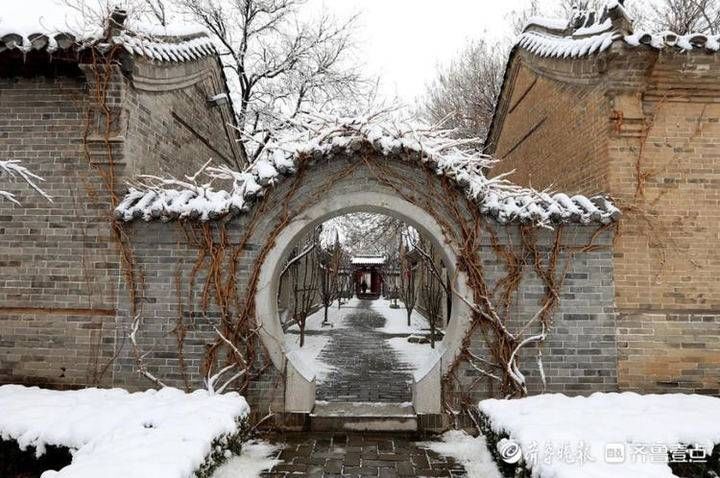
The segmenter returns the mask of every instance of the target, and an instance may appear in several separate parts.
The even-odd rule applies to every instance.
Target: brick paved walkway
[[[267,437],[271,441],[285,445],[278,458],[284,461],[260,476],[267,477],[286,477],[303,476],[321,478],[348,477],[467,477],[463,467],[451,458],[438,455],[434,452],[416,447],[416,441],[426,441],[433,438],[416,434],[405,435],[399,434],[345,434],[293,433]]]
[[[385,340],[395,336],[374,330],[384,326],[386,318],[370,309],[370,301],[360,301],[356,312],[347,316],[344,321],[345,327],[325,332],[330,336],[330,340],[320,353],[319,359],[336,368],[325,381],[317,385],[317,400],[332,401],[381,402],[406,402],[412,399],[411,385],[412,377],[409,365],[402,362],[396,353]]]

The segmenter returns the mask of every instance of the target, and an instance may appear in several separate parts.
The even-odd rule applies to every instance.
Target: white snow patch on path
[[[329,336],[306,335],[303,347],[300,347],[300,338],[299,334],[285,334],[285,345],[288,352],[287,356],[293,363],[300,373],[302,373],[309,381],[315,376],[317,383],[323,383],[336,368],[321,360],[319,356],[321,352],[330,340]]]
[[[214,439],[237,432],[236,419],[244,417],[249,413],[249,408],[244,398],[234,392],[221,395],[213,395],[204,390],[188,393],[172,388],[133,393],[120,389],[86,389],[74,391],[56,391],[17,385],[0,386],[0,438],[16,440],[22,449],[33,445],[41,455],[47,445],[63,446],[75,450],[71,464],[59,471],[45,471],[42,478],[96,478],[100,476],[104,478],[186,478],[199,468],[209,453]]]
[[[494,432],[507,435],[521,446],[524,458],[537,462],[532,468],[532,476],[538,478],[606,478],[673,477],[672,471],[666,463],[640,463],[644,458],[651,462],[649,454],[638,454],[634,445],[642,445],[648,450],[650,446],[671,448],[680,445],[701,445],[710,453],[714,445],[720,444],[720,399],[708,396],[679,394],[647,395],[626,392],[622,393],[595,393],[588,397],[569,397],[562,394],[548,394],[513,400],[488,399],[480,402],[479,409],[489,417]],[[578,450],[586,450],[589,455],[584,463],[556,459],[558,453],[569,447],[577,455]],[[606,445],[621,447],[625,452],[625,461],[621,463],[608,463],[605,459]]]
[[[243,444],[241,455],[233,457],[220,467],[213,473],[212,478],[258,478],[262,472],[270,470],[282,461],[276,458],[277,453],[282,447],[259,440],[255,440]]]
[[[410,366],[412,373],[427,369],[430,365],[435,363],[442,351],[440,347],[440,342],[436,342],[435,349],[431,348],[430,344],[424,344],[408,342],[407,337],[394,337],[386,340],[386,341],[400,357],[401,361]]]
[[[382,315],[387,319],[385,325],[377,330],[387,334],[399,335],[404,333],[405,337],[392,337],[385,340],[399,356],[404,363],[410,366],[412,374],[422,370],[436,361],[440,348],[440,342],[436,342],[434,350],[429,344],[424,344],[408,342],[407,337],[411,335],[423,335],[429,333],[429,325],[426,318],[416,310],[411,311],[411,326],[407,325],[407,313],[402,301],[398,301],[399,308],[391,308],[391,300],[379,299],[372,302],[371,309],[375,312]]]
[[[386,321],[384,327],[376,329],[381,332],[389,334],[409,334],[420,333],[423,329],[427,332],[430,326],[424,316],[423,316],[414,309],[411,315],[411,326],[407,325],[407,312],[402,301],[397,301],[399,308],[390,308],[392,302],[381,298],[371,302],[371,310],[385,317]]]
[[[454,458],[457,461],[464,466],[469,478],[503,478],[487,448],[485,437],[481,435],[475,438],[463,431],[456,430],[447,432],[440,437],[441,441],[422,442],[418,443],[418,447],[427,448],[440,455]]]

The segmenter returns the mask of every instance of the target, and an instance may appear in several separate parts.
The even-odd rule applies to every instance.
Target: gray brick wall
[[[94,384],[107,362],[114,361],[100,383],[137,389],[151,385],[135,372],[135,364],[127,338],[132,311],[108,217],[110,206],[98,177],[83,155],[83,136],[88,90],[87,80],[79,71],[76,77],[1,80],[0,87],[0,123],[8,134],[0,134],[0,152],[23,161],[46,179],[45,188],[56,198],[53,204],[46,203],[19,184],[24,209],[0,203],[0,282],[0,382],[38,383],[62,388]],[[228,108],[208,109],[206,97],[217,92],[219,74],[208,60],[167,70],[161,65],[135,64],[136,85],[115,70],[109,103],[117,119],[111,132],[118,194],[124,180],[133,174],[166,172],[179,175],[194,171],[210,157],[236,155],[224,124],[230,115]],[[139,299],[143,322],[138,338],[150,370],[172,386],[201,386],[200,367],[207,344],[211,342],[219,311],[213,305],[205,312],[198,306],[207,268],[200,267],[193,286],[189,282],[200,251],[188,237],[193,228],[186,224],[136,224],[124,227],[144,283]],[[549,391],[586,393],[616,388],[616,377],[611,253],[608,232],[599,239],[607,247],[588,253],[577,253],[562,290],[563,300],[556,314],[553,334],[543,349]],[[238,291],[244,293],[252,266],[287,202],[293,216],[323,198],[355,192],[399,193],[379,180],[359,157],[323,160],[310,169],[292,201],[285,200],[293,184],[292,177],[275,187],[268,199],[273,205],[261,215],[238,263]],[[410,200],[442,217],[451,216],[439,199],[445,195],[437,179],[408,161],[382,159],[403,179],[396,185]],[[261,378],[250,384],[248,399],[263,414],[271,401],[280,410],[284,392],[281,374],[270,366]],[[528,269],[511,313],[520,321],[537,310],[541,284]],[[96,131],[88,137],[92,165],[106,167],[102,131]],[[487,243],[481,246],[490,283],[502,276],[503,268]],[[563,239],[569,244],[584,245],[595,231],[595,227],[568,227]],[[226,223],[230,244],[236,244],[248,229],[249,214]],[[523,360],[533,394],[540,390],[532,349]],[[188,376],[183,378],[176,331],[180,319],[187,328],[183,351]],[[513,244],[520,244],[516,227],[509,227],[499,236]],[[358,165],[352,174],[332,183],[328,180],[352,164]],[[201,80],[189,86],[178,83],[184,76],[198,73]],[[476,379],[471,370],[462,371],[464,385]],[[538,245],[548,247],[551,235],[542,233]],[[472,342],[479,353],[484,349],[480,334]],[[480,388],[477,399],[490,393]]]
[[[543,349],[545,368],[548,384],[547,391],[574,393],[617,390],[615,327],[613,304],[611,234],[607,231],[596,239],[595,244],[602,246],[593,252],[575,254],[562,289],[562,302],[555,315],[554,329]],[[189,297],[198,297],[204,284],[206,267],[201,267],[192,294],[188,280],[198,255],[198,248],[188,243],[187,229],[178,224],[134,223],[126,227],[146,281],[143,315],[145,321],[139,339],[144,350],[153,350],[146,363],[151,371],[162,375],[175,385],[183,386],[178,376],[179,364],[174,328],[179,315],[177,295],[174,288],[175,278],[181,276],[183,285],[184,320],[188,327],[185,356],[193,387],[201,384],[197,368],[204,345],[213,339],[212,325],[218,323],[217,309],[212,306],[204,317],[196,304],[193,314],[187,307]],[[398,193],[379,183],[367,166],[360,165],[352,175],[330,185],[327,180],[358,159],[336,158],[313,165],[293,199],[288,204],[292,217],[322,197],[334,197],[354,192]],[[293,184],[290,177],[272,191],[269,199],[273,205],[262,215],[244,252],[240,257],[237,281],[241,297],[247,285],[251,269],[260,248],[279,218],[286,195]],[[403,177],[402,192],[420,204],[427,204],[443,215],[444,206],[438,203],[436,194],[441,190],[438,181],[409,162],[380,159],[387,162]],[[284,390],[278,372],[271,366],[266,374],[251,384],[248,399],[255,408],[266,411],[271,397],[276,410],[281,409]],[[515,325],[538,310],[542,285],[529,265],[512,310]],[[131,350],[126,343],[115,368],[116,383],[133,388],[147,386],[148,382],[131,372],[134,366]],[[586,245],[597,227],[565,227],[562,243],[570,247]],[[481,245],[488,281],[492,285],[505,271],[488,243]],[[541,391],[533,349],[529,349],[523,358],[523,370],[527,372],[531,394]],[[227,222],[229,246],[236,244],[247,230],[250,217],[245,215]],[[488,224],[500,231],[499,236],[510,244],[520,244],[518,227],[502,228],[498,225]],[[127,329],[129,318],[126,294],[120,292],[121,320]],[[538,244],[546,254],[555,233],[539,233]],[[476,379],[475,371],[466,369],[461,374],[464,386]],[[473,349],[483,354],[484,340],[479,333],[473,340]],[[490,391],[480,386],[476,394],[477,399],[489,397]],[[563,266],[569,254],[561,257],[559,269]]]
[[[79,64],[79,68],[62,67],[63,75],[52,77],[0,77],[0,158],[22,160],[24,165],[47,180],[41,186],[55,199],[50,204],[22,183],[7,186],[21,198],[22,208],[0,200],[0,382],[40,384],[56,387],[75,387],[98,383],[113,385],[111,362],[124,337],[115,330],[118,284],[122,279],[118,247],[111,229],[111,200],[98,171],[110,168],[103,120],[97,115],[92,68]],[[236,153],[230,124],[232,116],[228,105],[210,108],[206,97],[223,91],[222,75],[215,58],[181,64],[153,64],[138,58],[129,77],[114,68],[106,99],[113,119],[109,134],[116,195],[124,194],[124,181],[137,173],[168,173],[181,175],[196,170],[216,153],[232,159]],[[193,126],[193,133],[177,121],[176,117]]]

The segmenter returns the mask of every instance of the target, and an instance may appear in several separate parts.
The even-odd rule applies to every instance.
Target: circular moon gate
[[[419,414],[441,414],[442,402],[441,378],[458,352],[470,321],[468,306],[458,295],[469,297],[464,274],[456,270],[456,257],[452,249],[445,244],[442,228],[428,211],[395,194],[384,192],[353,191],[340,195],[328,195],[299,213],[279,234],[261,266],[255,299],[257,318],[261,337],[275,366],[285,372],[285,413],[309,413],[315,404],[315,375],[303,359],[285,349],[283,330],[279,319],[277,297],[280,275],[294,242],[318,225],[333,217],[354,212],[372,212],[393,216],[414,227],[440,251],[450,277],[454,278],[451,316],[445,338],[429,356],[425,365],[415,374],[412,388],[414,409]]]

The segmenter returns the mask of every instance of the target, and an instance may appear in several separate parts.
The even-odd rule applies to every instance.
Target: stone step
[[[312,431],[391,431],[395,432],[404,431],[417,431],[418,427],[417,415],[411,403],[382,403],[360,402],[325,402],[317,401],[310,415],[310,427]]]

